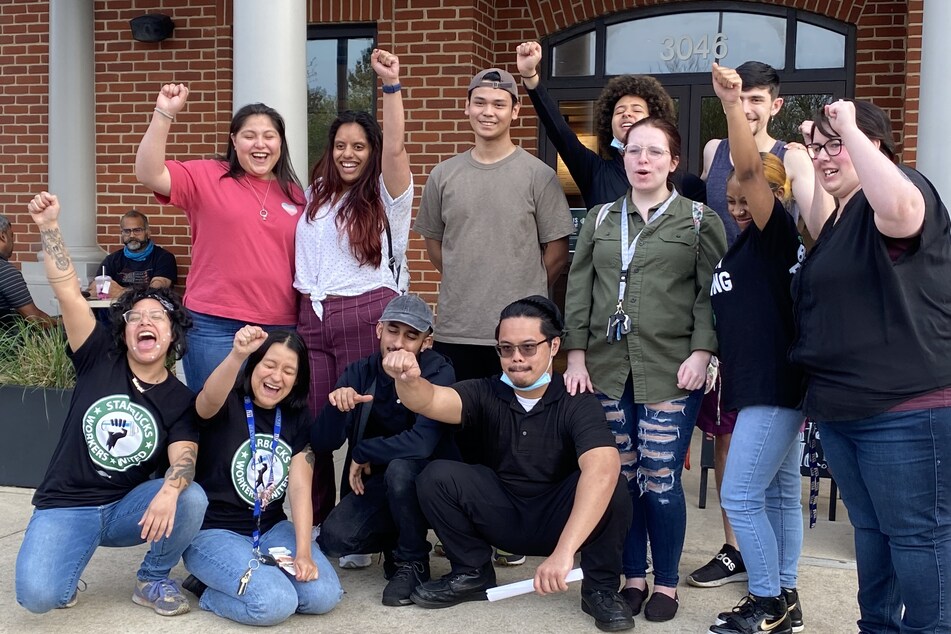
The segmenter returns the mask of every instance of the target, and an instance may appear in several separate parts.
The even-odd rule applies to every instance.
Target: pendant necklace
[[[268,184],[263,201],[258,195],[254,186],[246,174],[246,180],[256,199],[259,203],[261,207],[259,213],[262,221],[266,221],[268,216],[268,212],[265,207],[265,205],[271,185],[274,180],[273,178],[268,181]]]
[[[145,384],[149,387],[143,387],[136,376],[133,374],[132,378],[132,382],[139,393],[143,394],[156,387],[159,384]]]

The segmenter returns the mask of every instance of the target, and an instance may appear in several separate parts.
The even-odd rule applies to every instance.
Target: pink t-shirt
[[[171,177],[171,196],[155,195],[160,204],[171,204],[184,210],[191,226],[192,240],[192,263],[186,284],[185,305],[190,309],[201,313],[263,325],[291,325],[297,322],[298,295],[293,286],[295,267],[295,231],[303,206],[287,198],[276,180],[266,181],[246,175],[236,179],[227,176],[227,163],[216,160],[193,160],[184,162],[170,160],[165,162]],[[260,213],[262,203],[267,212],[266,220]],[[303,193],[295,184],[294,189],[303,201]]]

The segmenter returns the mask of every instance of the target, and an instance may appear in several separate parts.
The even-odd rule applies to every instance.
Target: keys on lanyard
[[[620,302],[619,302],[615,313],[609,317],[606,332],[606,340],[608,344],[621,340],[624,335],[628,334],[631,330],[631,321],[630,316],[626,314],[623,310]]]
[[[242,596],[246,593],[247,587],[251,579],[253,571],[259,568],[261,564],[272,566],[277,566],[278,562],[272,555],[257,553],[255,557],[249,560],[247,569],[240,579],[237,591],[237,596]]]

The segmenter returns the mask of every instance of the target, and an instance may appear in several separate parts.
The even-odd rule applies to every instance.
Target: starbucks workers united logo
[[[131,401],[126,394],[116,394],[100,398],[88,408],[83,418],[83,434],[92,460],[97,466],[110,471],[125,471],[150,459],[155,452],[158,435],[157,421],[148,409]]]
[[[272,460],[270,450],[273,434],[255,434],[255,447],[253,453],[250,449],[250,440],[245,440],[236,451],[231,463],[231,474],[234,487],[238,494],[249,506],[253,506],[255,497],[260,495],[265,503],[279,498],[285,493],[288,483],[287,477],[291,463],[292,449],[282,438],[276,443]]]

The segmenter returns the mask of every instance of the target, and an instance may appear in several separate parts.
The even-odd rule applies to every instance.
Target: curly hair
[[[603,152],[607,152],[613,139],[612,120],[615,106],[618,100],[625,96],[636,96],[644,99],[648,107],[649,116],[667,120],[676,125],[676,114],[673,100],[657,79],[647,75],[619,75],[609,81],[598,98],[595,108],[596,116],[596,128],[600,146]]]
[[[139,289],[133,288],[123,293],[109,308],[109,316],[112,327],[113,343],[118,354],[123,355],[127,353],[128,349],[125,338],[125,330],[126,324],[123,317],[124,313],[130,310],[139,302],[146,299],[153,299],[159,302],[167,312],[171,326],[172,341],[166,354],[166,361],[170,358],[180,359],[184,356],[187,347],[185,333],[192,325],[192,320],[189,313],[184,307],[177,293],[168,288],[159,288],[148,287]]]
[[[366,112],[349,110],[340,113],[328,130],[328,143],[323,155],[313,168],[310,185],[312,197],[306,211],[307,221],[312,223],[322,206],[340,201],[340,207],[336,217],[338,231],[346,231],[352,252],[360,265],[379,267],[382,261],[382,234],[386,221],[385,208],[381,198],[380,183],[383,139],[382,128],[375,118]],[[339,128],[345,124],[357,124],[362,128],[370,148],[369,161],[356,182],[348,188],[341,178],[333,157],[335,140]]]

